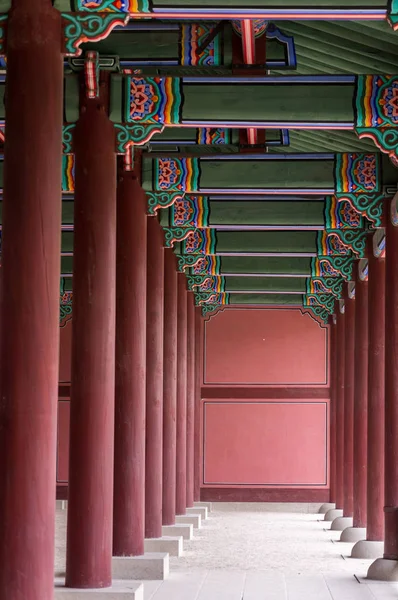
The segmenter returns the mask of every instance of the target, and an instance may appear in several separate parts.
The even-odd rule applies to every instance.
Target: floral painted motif
[[[127,77],[127,85],[128,95],[127,99],[128,111],[126,118],[128,122],[141,123],[160,123],[165,125],[178,124],[180,121],[180,115],[182,100],[180,88],[181,82],[178,78],[164,77],[143,78],[131,77]]]
[[[199,173],[199,163],[198,159],[190,158],[185,159],[171,158],[162,158],[154,160],[155,182],[156,190],[163,191],[195,191],[198,187]]]
[[[336,193],[345,193],[376,192],[380,191],[381,186],[380,175],[380,160],[378,155],[374,154],[345,154],[336,154],[335,172]]]

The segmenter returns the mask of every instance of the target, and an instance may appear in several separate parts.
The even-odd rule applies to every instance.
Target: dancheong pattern
[[[398,76],[390,76],[369,75],[365,76],[359,76],[357,82],[356,111],[356,127],[375,127],[379,128],[394,127],[398,126]]]
[[[339,229],[319,232],[317,238],[317,245],[318,255],[322,256],[335,255],[340,255],[344,256],[353,252],[360,257],[364,257],[365,246],[367,231],[359,229]]]
[[[211,229],[197,229],[192,231],[188,237],[182,241],[182,249],[184,254],[206,254],[210,255],[215,253],[217,239],[215,230]]]
[[[135,13],[151,13],[151,0],[75,0],[75,6],[77,11],[83,11],[98,12],[103,11],[110,12]]]
[[[199,128],[198,131],[198,138],[197,140],[198,144],[207,145],[216,145],[231,144],[231,132],[229,129],[221,128]]]
[[[196,191],[198,187],[200,171],[198,159],[192,158],[162,158],[154,160],[154,172],[155,180],[154,184],[157,191]]]
[[[130,77],[126,77],[127,93],[127,110],[126,121],[137,123],[154,123],[167,125],[178,124],[180,121],[180,116],[182,101],[181,91],[180,90],[181,80],[177,78],[165,77],[144,78]]]
[[[175,201],[171,209],[171,224],[175,227],[187,227],[204,228],[209,226],[209,218],[210,210],[208,198],[203,196],[186,196]]]
[[[345,257],[339,256],[319,256],[316,258],[311,259],[311,272],[313,277],[338,277],[342,276],[345,280],[350,280],[352,276],[352,268],[355,257],[351,254]]]
[[[181,64],[189,66],[217,66],[221,64],[222,60],[222,32],[218,33],[210,43],[206,43],[209,37],[215,29],[215,25],[203,24],[196,23],[182,26],[181,54]],[[201,50],[202,46],[205,49]]]
[[[381,186],[380,175],[380,160],[377,154],[337,154],[335,161],[335,192],[342,193],[376,192],[380,191]]]
[[[325,205],[325,225],[326,229],[354,228],[363,227],[364,225],[364,220],[360,213],[355,209],[349,201],[338,201],[334,195],[326,198]]]

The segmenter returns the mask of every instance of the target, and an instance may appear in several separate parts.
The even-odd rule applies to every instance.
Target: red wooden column
[[[164,287],[164,254],[162,229],[156,217],[150,217],[147,221],[148,225],[147,236],[147,331],[146,376],[146,468],[145,506],[146,510],[145,521],[145,537],[150,538],[162,538],[162,481],[163,459],[163,383]]]
[[[164,369],[163,380],[164,384],[163,409],[163,525],[171,525],[175,524],[176,504],[176,449],[177,429],[176,424],[177,402],[177,284],[176,258],[172,249],[167,249],[164,253],[164,274],[165,282],[164,305]]]
[[[344,385],[344,504],[343,508],[344,512],[344,517],[353,517],[353,476],[354,470],[353,459],[354,445],[353,441],[354,431],[354,362],[355,340],[355,297],[350,290],[351,283],[345,285],[345,292],[344,296],[345,304],[345,372],[344,376],[345,380]]]
[[[384,507],[385,529],[384,558],[376,560],[369,569],[368,578],[398,580],[398,426],[398,299],[398,221],[397,196],[395,196],[391,204],[391,208],[387,215],[386,222],[386,282],[385,293],[386,297],[385,312],[385,486]]]
[[[186,507],[193,507],[194,503],[194,442],[195,420],[195,311],[194,296],[192,292],[188,292],[187,295],[187,490]]]
[[[200,447],[201,441],[201,421],[200,417],[201,405],[201,367],[202,361],[201,357],[203,329],[202,326],[202,316],[200,307],[196,307],[195,310],[195,419],[194,442],[194,471],[194,500],[199,503],[200,499],[200,487],[201,467],[200,469],[201,451]]]
[[[1,448],[0,515],[1,526],[0,547],[0,595],[8,600],[51,600],[53,596],[56,443],[58,383],[59,304],[62,141],[63,76],[63,58],[61,54],[62,31],[60,13],[51,6],[50,0],[19,0],[12,3],[7,32],[7,76],[5,101],[7,114],[4,177],[2,248],[2,273],[4,288],[4,301],[1,314],[2,330],[1,372],[2,378],[2,397],[0,417]]]
[[[368,239],[368,328],[369,336],[368,359],[368,436],[367,451],[368,459],[367,482],[367,530],[366,541],[360,541],[352,548],[352,557],[357,558],[369,558],[383,556],[384,527],[384,394],[385,384],[384,380],[385,356],[385,261],[384,257],[376,256],[381,254],[376,242],[376,236]]]
[[[184,273],[178,273],[178,299],[177,304],[178,310],[177,333],[177,353],[178,351],[177,364],[177,444],[176,467],[176,515],[186,515],[187,483],[186,469],[187,463],[187,354],[187,302],[186,279]]]
[[[115,130],[107,115],[107,85],[100,85],[100,99],[86,99],[83,90],[80,116],[74,134],[75,164],[74,233],[72,349],[69,485],[66,586],[78,588],[98,588],[111,586],[113,491],[115,360],[116,210],[116,175]]]
[[[335,495],[336,499],[336,510],[333,509],[325,514],[325,520],[333,520],[336,518],[341,518],[344,504],[344,391],[345,353],[345,315],[344,300],[339,300],[337,304],[336,325],[336,361],[335,384],[334,399],[335,403],[336,437],[336,472],[335,485],[336,491]]]
[[[331,405],[330,410],[330,502],[336,505],[336,449],[337,451],[336,442],[336,378],[337,356],[337,330],[336,317],[334,314],[330,320],[330,333],[331,337],[330,348],[331,355],[330,364],[330,374],[331,382],[330,393],[331,397],[330,402]]]
[[[346,529],[341,536],[341,541],[354,542],[365,539],[366,535],[367,472],[367,416],[368,394],[368,297],[367,260],[361,260],[355,264],[355,339],[354,366],[354,419],[353,452],[353,526]]]
[[[146,300],[147,236],[146,196],[135,173],[123,171],[123,165],[121,160],[118,176],[117,193],[117,243],[116,266],[116,360],[115,383],[115,446],[113,536],[113,556],[138,556],[144,554],[145,506],[145,414],[146,392]]]

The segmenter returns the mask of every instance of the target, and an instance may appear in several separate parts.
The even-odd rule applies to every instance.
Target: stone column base
[[[334,508],[336,509],[331,509],[326,513],[324,517],[324,521],[329,522],[331,522],[338,517],[342,517],[343,515],[343,511],[342,509],[338,509]]]
[[[353,518],[351,517],[347,517],[341,516],[336,518],[335,518],[332,523],[330,529],[334,531],[342,531],[347,528],[353,526]]]
[[[361,540],[356,543],[352,549],[351,556],[353,558],[368,559],[375,558],[380,558],[383,556],[384,548],[384,541],[377,541]]]
[[[330,510],[335,509],[336,507],[335,503],[325,503],[323,504],[322,504],[318,511],[318,514],[325,514]]]
[[[82,589],[68,588],[64,587],[64,579],[60,580],[56,580],[55,585],[54,596],[55,600],[144,600],[144,588],[142,583],[130,581],[128,582],[122,582],[114,581],[112,587],[108,588],[94,589]]]
[[[148,552],[143,555],[135,557],[112,557],[112,576],[114,580],[162,580],[167,579],[169,572],[169,553],[162,553]]]
[[[188,515],[194,514],[198,514],[200,515],[202,520],[206,520],[208,517],[208,511],[207,507],[196,507],[196,506],[191,508],[187,508],[186,511]]]
[[[346,542],[355,543],[361,540],[366,540],[366,528],[352,527],[346,527],[342,532],[340,539],[341,542]]]
[[[368,569],[367,578],[369,579],[383,581],[398,581],[398,561],[394,560],[387,559],[381,558],[377,558]]]
[[[194,502],[194,507],[205,507],[207,508],[209,513],[212,512],[212,504],[211,502],[197,501],[199,502]]]
[[[183,555],[183,536],[164,536],[160,538],[149,538],[145,539],[144,544],[145,553],[160,553],[167,553],[171,556],[179,557]]]
[[[163,525],[162,530],[162,535],[167,537],[168,536],[181,536],[185,540],[193,540],[193,526],[191,523],[185,524],[179,523],[181,524],[167,525]]]
[[[185,515],[177,515],[176,518],[176,524],[190,524],[192,525],[194,529],[200,529],[201,527],[201,518],[200,514],[187,514]]]

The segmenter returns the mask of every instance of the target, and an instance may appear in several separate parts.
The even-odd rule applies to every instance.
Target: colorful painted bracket
[[[338,230],[328,230],[318,233],[317,242],[318,255],[326,256],[340,255],[344,256],[353,252],[359,257],[363,257],[365,252],[366,238],[369,231],[357,229],[340,229]]]
[[[347,281],[352,278],[352,270],[354,258],[356,257],[351,254],[343,257],[341,256],[319,256],[311,260],[311,271],[313,277],[342,277]]]
[[[97,12],[105,9],[102,4],[98,3],[99,8],[96,8],[95,12],[88,14],[87,12],[75,13],[61,13],[64,21],[65,43],[64,51],[67,56],[80,56],[82,52],[80,46],[87,42],[96,42],[105,39],[116,26],[125,26],[129,20],[129,15],[120,13],[110,12]],[[85,10],[81,2],[82,7],[81,10]]]
[[[387,154],[396,167],[398,164],[398,130],[394,128],[382,128],[380,129],[372,127],[374,128],[356,128],[356,132],[359,138],[359,139],[370,138],[381,152]]]
[[[314,278],[308,278],[306,282],[306,286],[307,294],[333,294],[337,298],[341,298],[342,294],[343,280],[341,277],[332,277],[318,278],[312,277]]]
[[[327,310],[331,314],[334,310],[335,300],[335,296],[332,294],[306,294],[303,301],[305,306],[320,306]]]
[[[345,194],[336,194],[336,199],[338,203],[345,202],[349,203],[355,210],[370,221],[376,228],[382,226],[382,222],[384,199],[384,194],[359,194],[347,193]]]
[[[125,154],[130,146],[141,146],[148,142],[154,134],[163,132],[164,126],[160,124],[134,124],[130,125],[124,124],[113,124],[116,130],[117,140],[117,150],[118,154]]]
[[[192,292],[196,287],[201,292],[225,292],[225,278],[221,276],[201,275],[189,275],[187,278],[188,283],[188,287]]]
[[[165,209],[171,207],[174,203],[183,199],[184,195],[180,193],[156,192],[147,192],[146,194],[148,205],[148,215],[157,215],[160,208],[161,209]]]

